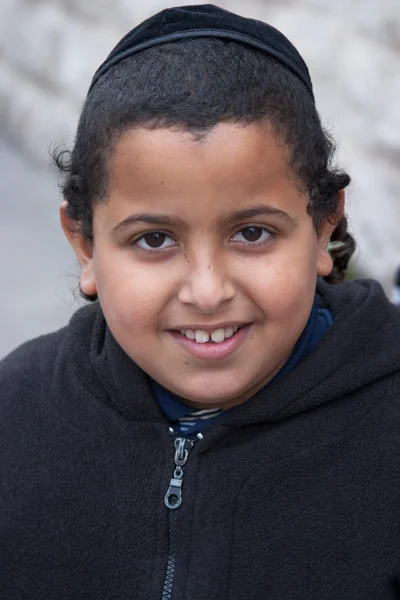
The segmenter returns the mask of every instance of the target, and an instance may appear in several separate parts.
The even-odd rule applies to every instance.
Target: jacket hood
[[[383,378],[400,371],[400,310],[389,302],[380,284],[372,280],[357,280],[334,285],[318,280],[317,291],[321,306],[328,308],[333,314],[334,322],[318,344],[302,362],[291,372],[267,386],[252,398],[226,414],[224,425],[236,427],[268,422],[275,422],[312,409],[349,395]],[[103,396],[106,389],[108,401],[113,408],[132,420],[166,422],[151,391],[147,375],[129,358],[114,339],[105,322],[100,306],[96,304],[82,309],[73,316],[69,328],[69,349],[76,373],[84,386],[97,396]],[[90,354],[90,366],[86,359]]]
[[[312,409],[350,395],[365,387],[400,370],[400,311],[389,302],[380,284],[375,281],[362,279],[338,284],[328,284],[322,280],[318,281],[317,292],[322,305],[332,311],[334,322],[319,343],[310,353],[291,373],[264,389],[228,417],[227,421],[231,424],[247,424],[265,421],[274,422]]]

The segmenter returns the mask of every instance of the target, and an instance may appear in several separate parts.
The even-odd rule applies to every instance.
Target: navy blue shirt
[[[184,400],[165,389],[155,381],[151,380],[153,392],[161,410],[170,423],[175,432],[181,435],[195,435],[210,426],[221,420],[226,412],[220,408],[194,410],[191,406],[187,405]],[[282,368],[267,385],[269,385],[295,368],[298,363],[305,358],[316,345],[333,322],[333,316],[329,310],[318,307],[318,300],[315,298],[308,321],[288,360]]]

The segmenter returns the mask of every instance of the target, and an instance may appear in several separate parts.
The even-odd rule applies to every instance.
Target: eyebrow
[[[186,231],[190,228],[188,224],[179,217],[164,214],[136,213],[128,217],[118,224],[112,229],[112,233],[120,233],[137,223],[146,223],[158,226],[169,226],[179,228]],[[266,205],[258,205],[251,208],[224,214],[218,221],[219,225],[230,223],[259,216],[268,215],[276,217],[293,224],[297,222],[295,219],[287,213],[274,207]]]
[[[237,211],[224,215],[221,219],[222,222],[232,222],[244,219],[247,219],[259,216],[267,215],[276,217],[289,222],[295,223],[297,221],[291,216],[285,212],[272,206],[266,205],[257,205],[251,208]]]
[[[112,233],[119,233],[124,231],[124,230],[137,223],[146,223],[154,225],[162,226],[166,225],[186,230],[189,228],[188,224],[178,217],[173,217],[169,215],[145,213],[139,213],[131,215],[118,224],[112,229]]]

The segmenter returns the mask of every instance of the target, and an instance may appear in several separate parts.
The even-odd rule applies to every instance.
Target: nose
[[[188,269],[188,274],[179,291],[178,298],[181,303],[193,305],[205,314],[211,314],[216,312],[220,306],[230,300],[234,297],[234,287],[233,283],[225,269],[209,261],[204,261],[196,264],[191,263]]]

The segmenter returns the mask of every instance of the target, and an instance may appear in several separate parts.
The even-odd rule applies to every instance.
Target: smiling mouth
[[[231,328],[224,328],[223,332],[217,329],[210,333],[200,330],[169,330],[170,334],[181,347],[185,348],[187,352],[198,358],[206,360],[219,360],[227,358],[232,355],[241,348],[247,338],[252,327],[251,323],[240,326],[235,326],[236,332],[230,331]],[[226,329],[228,329],[228,337],[225,337]],[[189,334],[188,338],[188,331],[194,332]],[[215,339],[221,339],[221,341],[215,341]]]
[[[178,332],[185,337],[189,340],[194,341],[199,344],[217,344],[221,343],[235,335],[241,328],[241,326],[231,326],[233,327],[220,328],[215,330],[210,333],[204,330],[200,329],[183,329]]]

